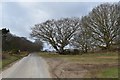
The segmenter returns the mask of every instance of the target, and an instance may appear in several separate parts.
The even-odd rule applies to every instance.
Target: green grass
[[[0,71],[2,68],[2,60],[0,60]]]
[[[27,55],[27,51],[26,53],[24,52],[23,54],[23,52],[20,54],[12,54],[12,55],[7,53],[3,53],[6,58],[4,59],[1,60],[3,61],[0,61],[1,65],[0,63],[0,69],[3,68],[3,69],[10,64],[18,60]]]
[[[9,56],[9,58],[5,59],[2,60],[2,68],[3,68],[13,62],[19,59],[20,59],[20,57],[14,56]]]
[[[99,71],[98,75],[97,73],[98,77],[103,78],[118,78],[118,68],[117,67],[114,67],[110,68],[104,69],[100,71]]]

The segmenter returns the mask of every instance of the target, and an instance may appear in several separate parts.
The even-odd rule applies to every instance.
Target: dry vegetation
[[[48,63],[50,67],[50,70],[52,77],[57,78],[55,77],[60,78],[97,78],[95,77],[100,78],[107,78],[105,77],[110,78],[117,78],[118,76],[118,56],[117,52],[108,52],[106,53],[101,53],[97,54],[97,53],[92,54],[91,52],[91,54],[75,55],[64,55],[52,54],[44,53],[40,53],[40,56],[44,57]]]
[[[3,69],[7,67],[12,63],[22,58],[23,57],[28,55],[28,52],[20,52],[20,54],[11,54],[8,52],[3,52],[2,55],[2,60],[0,60],[0,70],[2,68]]]

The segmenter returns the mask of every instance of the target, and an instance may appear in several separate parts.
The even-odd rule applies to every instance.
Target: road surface
[[[50,78],[50,75],[48,70],[48,66],[44,60],[45,59],[43,59],[39,56],[36,54],[29,54],[28,56],[23,58],[19,61],[14,64],[14,65],[7,69],[2,72],[2,78]]]

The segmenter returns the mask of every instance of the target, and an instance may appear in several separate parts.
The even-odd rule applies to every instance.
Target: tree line
[[[32,32],[31,31],[31,36],[36,39],[40,39],[49,43],[59,54],[63,54],[67,45],[71,45],[72,46],[76,49],[77,49],[81,52],[88,53],[86,52],[101,50],[115,50],[120,49],[119,47],[120,45],[120,2],[116,3],[112,3],[114,4],[109,3],[105,3],[101,4],[94,8],[92,10],[88,15],[84,16],[81,18],[77,17],[67,18],[63,18],[56,20],[54,19],[45,21],[45,22],[38,24],[31,28]]]
[[[37,39],[36,38],[35,42],[32,42],[28,40],[24,37],[19,37],[14,35],[10,33],[9,28],[8,30],[5,28],[4,28],[0,31],[2,31],[2,51],[11,51],[16,52],[20,50],[21,51],[26,51],[30,52],[37,51],[41,51],[43,47],[43,45],[41,41]]]

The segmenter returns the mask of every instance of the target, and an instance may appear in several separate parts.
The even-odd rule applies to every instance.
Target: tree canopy
[[[56,20],[52,19],[54,20],[49,20],[43,23],[35,25],[36,26],[32,28],[32,31],[31,36],[37,38],[41,39],[47,42],[52,45],[52,46],[58,53],[62,54],[63,50],[64,52],[64,47],[68,45],[70,42],[72,38],[76,32],[79,27],[79,18],[64,18],[62,19]]]
[[[8,31],[5,27],[3,30],[2,28],[2,36],[3,34],[2,39],[2,51],[7,51],[16,50],[27,51],[31,52],[34,51],[38,51],[42,50],[43,46],[43,45],[41,41],[38,41],[32,42],[28,40],[24,37],[19,37],[14,35],[9,32],[9,28]]]
[[[94,49],[98,49],[99,51],[99,48],[103,50],[109,50],[114,46],[112,45],[117,45],[120,43],[118,39],[120,39],[120,3],[111,3],[113,4],[107,3],[103,3],[92,9],[92,10],[88,15],[84,16],[81,18],[65,18],[56,20],[52,19],[53,20],[48,20],[45,22],[38,24],[37,24],[31,29],[32,31],[31,36],[37,39],[40,39],[47,42],[52,45],[53,48],[58,52],[61,54],[64,52],[64,49],[67,45],[72,43],[72,46],[78,47],[76,48],[80,50],[83,52],[93,51]]]

